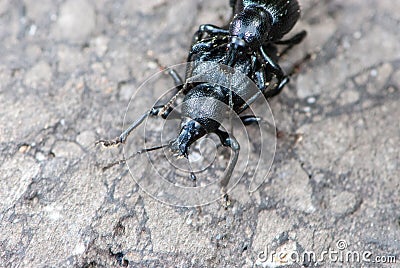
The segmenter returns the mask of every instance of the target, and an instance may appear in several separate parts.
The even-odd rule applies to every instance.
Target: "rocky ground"
[[[105,149],[93,146],[95,139],[116,137],[122,128],[125,110],[134,91],[144,80],[159,69],[150,56],[156,56],[163,64],[170,65],[185,61],[192,34],[201,23],[224,24],[230,17],[228,1],[196,0],[121,0],[117,1],[65,0],[50,1],[0,0],[0,263],[2,267],[254,267],[300,267],[397,267],[400,260],[400,154],[400,108],[399,104],[400,66],[400,2],[385,0],[322,1],[316,0],[302,0],[302,17],[292,33],[305,29],[310,33],[304,42],[292,50],[281,62],[286,70],[309,53],[312,57],[300,66],[283,93],[270,101],[279,133],[275,160],[267,180],[255,193],[248,193],[246,181],[241,181],[231,193],[231,202],[227,208],[219,201],[200,207],[188,208],[165,205],[144,192],[134,181],[125,165],[117,165],[104,171],[101,167],[122,157],[122,148]],[[314,251],[317,258],[311,261],[300,257]],[[145,109],[149,104],[141,101],[136,103],[137,107]],[[397,264],[388,263],[392,255]]]

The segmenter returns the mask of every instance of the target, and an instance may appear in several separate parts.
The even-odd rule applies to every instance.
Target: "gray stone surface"
[[[255,267],[297,267],[303,265],[325,267],[398,267],[400,260],[400,102],[400,2],[385,0],[322,1],[302,0],[303,16],[293,32],[306,29],[309,34],[306,41],[291,51],[281,64],[287,69],[309,52],[312,59],[302,65],[282,94],[270,101],[279,132],[275,161],[267,181],[258,191],[248,194],[246,182],[240,182],[231,194],[231,204],[227,209],[219,202],[198,208],[177,208],[162,204],[143,192],[131,177],[125,166],[119,165],[105,171],[100,168],[110,162],[121,158],[121,148],[106,150],[93,146],[95,139],[116,136],[122,128],[123,116],[133,90],[158,69],[149,55],[153,54],[166,66],[183,62],[193,33],[201,22],[222,25],[229,18],[228,1],[100,0],[20,1],[0,0],[0,267],[7,267]],[[377,256],[395,256],[397,264],[382,264],[363,262],[328,262],[294,262],[286,254],[264,259],[271,251],[298,253],[332,251],[343,245],[348,247],[340,253],[372,251],[371,261]],[[136,104],[146,110],[146,100]]]

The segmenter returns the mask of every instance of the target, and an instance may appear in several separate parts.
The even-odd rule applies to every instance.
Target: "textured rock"
[[[96,139],[113,138],[120,134],[126,108],[132,95],[143,81],[159,70],[153,59],[158,58],[163,65],[171,65],[185,61],[192,35],[201,23],[224,24],[231,15],[227,1],[148,0],[94,1],[90,0],[34,1],[0,1],[0,266],[11,267],[238,267],[294,267],[298,264],[309,267],[376,267],[376,263],[324,261],[294,261],[288,257],[313,251],[318,256],[328,250],[337,251],[340,246],[347,246],[341,253],[371,251],[374,256],[395,256],[399,263],[400,233],[400,167],[400,111],[399,107],[400,63],[399,1],[385,0],[324,1],[301,0],[302,18],[293,33],[307,28],[308,38],[282,59],[282,67],[286,70],[310,52],[310,60],[302,64],[282,93],[270,101],[278,130],[277,149],[274,163],[266,182],[255,193],[249,193],[248,171],[230,195],[231,201],[220,201],[198,208],[172,207],[159,203],[140,188],[123,164],[105,170],[101,168],[124,157],[122,148],[105,149],[93,146]],[[141,112],[149,108],[152,93],[148,90],[143,98],[132,102]],[[173,84],[167,77],[157,84],[157,94]],[[267,260],[261,253],[267,250],[283,253]],[[144,139],[141,135],[132,135],[129,140],[142,145]],[[245,171],[246,163],[240,162],[238,168]],[[161,127],[160,121],[152,121],[156,127]],[[250,154],[250,163],[258,156]],[[396,267],[395,263],[386,263],[387,267]],[[221,153],[218,158],[225,159],[226,155]]]
[[[94,7],[92,3],[88,1],[84,0],[83,1],[77,0],[68,0],[64,3],[63,3],[60,9],[60,13],[56,23],[55,29],[53,30],[53,34],[61,39],[70,41],[75,42],[82,43],[86,41],[94,30],[96,26],[96,15]]]

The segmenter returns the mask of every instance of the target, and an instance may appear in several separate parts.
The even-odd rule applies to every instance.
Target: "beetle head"
[[[259,6],[248,6],[241,12],[237,14],[233,19],[230,25],[229,32],[230,36],[232,36],[229,47],[236,50],[246,47],[253,49],[257,48],[265,42],[271,29],[272,17],[265,9]]]
[[[194,120],[189,119],[185,119],[182,123],[181,131],[180,132],[177,138],[171,141],[170,143],[170,147],[173,152],[175,152],[180,156],[188,157],[188,150],[189,146],[206,134],[206,130],[205,129],[201,124]]]

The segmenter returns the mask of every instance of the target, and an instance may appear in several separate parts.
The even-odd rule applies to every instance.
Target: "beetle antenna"
[[[104,171],[116,165],[123,164],[125,163],[129,160],[143,153],[152,151],[161,149],[166,147],[170,145],[168,144],[163,144],[165,145],[160,145],[148,148],[144,148],[138,151],[127,158],[125,160],[125,158],[111,163],[103,167],[102,170]]]

